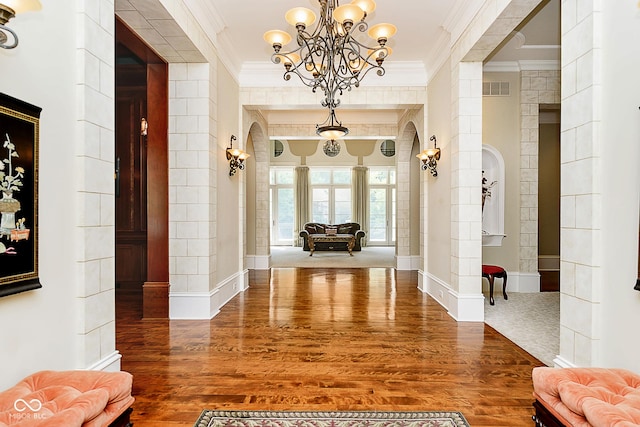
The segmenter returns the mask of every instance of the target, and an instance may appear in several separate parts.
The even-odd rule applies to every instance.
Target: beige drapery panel
[[[293,229],[294,233],[293,239],[294,245],[298,247],[302,246],[302,241],[299,234],[305,223],[309,221],[311,208],[310,204],[309,185],[309,168],[306,166],[295,167],[294,182],[294,225]]]
[[[368,240],[368,236],[369,196],[368,167],[356,166],[352,170],[352,205],[353,221],[360,224],[361,229],[365,231],[365,237],[361,242],[361,246],[365,246]]]

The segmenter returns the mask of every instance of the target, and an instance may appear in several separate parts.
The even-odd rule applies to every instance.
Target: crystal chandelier
[[[329,117],[322,125],[317,125],[317,134],[328,139],[335,139],[346,135],[349,131],[335,118],[335,109],[341,104],[338,96],[358,86],[364,77],[372,70],[376,70],[376,74],[380,76],[386,74],[382,64],[392,51],[386,44],[388,39],[395,34],[396,28],[393,24],[383,23],[369,27],[366,21],[367,15],[375,10],[376,5],[373,0],[354,0],[349,4],[340,5],[340,0],[317,0],[320,4],[320,16],[317,26],[311,30],[306,30],[316,21],[316,15],[312,10],[301,7],[291,9],[285,15],[286,21],[297,29],[295,38],[297,46],[292,50],[282,50],[292,39],[288,32],[277,30],[272,30],[265,33],[263,38],[275,49],[271,59],[275,64],[282,63],[285,69],[284,78],[287,82],[294,74],[315,93],[319,87],[323,92],[325,97],[320,104],[330,110]],[[356,30],[362,33],[366,32],[378,45],[368,46],[355,38]]]

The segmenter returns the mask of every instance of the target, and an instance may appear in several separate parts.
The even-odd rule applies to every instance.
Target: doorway
[[[556,292],[560,290],[560,106],[555,104],[551,105],[545,105],[541,104],[539,108],[539,141],[538,216],[538,263],[540,278],[540,292]]]
[[[168,66],[124,24],[116,17],[116,54],[115,163],[115,254],[116,290],[140,293],[142,318],[168,318],[168,292],[169,288],[168,251]]]

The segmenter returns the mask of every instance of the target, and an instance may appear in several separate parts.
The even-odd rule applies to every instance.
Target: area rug
[[[301,411],[297,412],[265,411],[228,411],[204,410],[193,427],[225,427],[229,426],[238,427],[311,427],[469,427],[468,423],[460,412],[366,412],[313,412]]]
[[[379,247],[373,246],[365,247],[360,251],[354,251],[353,256],[349,256],[348,251],[317,251],[311,256],[299,247],[271,246],[271,267],[278,268],[364,268],[385,267],[383,268],[395,267],[395,247]]]

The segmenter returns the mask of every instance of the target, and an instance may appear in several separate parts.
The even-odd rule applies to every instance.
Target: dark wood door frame
[[[148,129],[146,138],[146,170],[139,172],[146,177],[147,240],[146,279],[143,284],[143,318],[168,318],[169,286],[169,249],[168,196],[168,65],[160,58],[120,20],[116,16],[116,42],[122,44],[147,65],[147,115]]]

